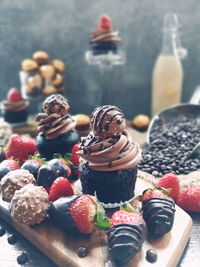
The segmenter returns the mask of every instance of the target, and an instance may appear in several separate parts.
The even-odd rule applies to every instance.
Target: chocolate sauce
[[[143,217],[147,224],[147,227],[148,231],[152,237],[157,238],[158,238],[169,232],[172,228],[174,220],[175,206],[174,200],[170,198],[166,196],[167,197],[154,198],[148,199],[142,202]]]
[[[127,263],[134,257],[136,253],[140,251],[144,242],[146,238],[147,232],[146,226],[143,224],[138,225],[126,224],[118,224],[113,227],[107,232],[108,238],[108,243],[109,251],[111,255],[113,260],[117,265],[118,266],[123,266]]]
[[[1,225],[0,227],[0,236],[3,236],[5,234],[5,230]]]
[[[69,232],[76,233],[78,232],[78,229],[74,223],[74,222],[70,214],[69,209],[72,202],[76,199],[80,197],[80,195],[72,195],[74,196],[62,197],[51,203],[51,205],[48,212],[50,216],[50,217],[55,224],[61,227],[65,230]]]

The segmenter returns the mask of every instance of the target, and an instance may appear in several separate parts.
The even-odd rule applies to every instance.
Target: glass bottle
[[[183,76],[183,71],[181,61],[179,54],[179,50],[177,47],[178,25],[178,22],[176,14],[170,13],[165,16],[164,21],[163,38],[163,42],[161,52],[156,61],[153,72],[152,79],[152,104],[151,102],[152,116],[164,109],[178,104],[181,102],[181,96]]]

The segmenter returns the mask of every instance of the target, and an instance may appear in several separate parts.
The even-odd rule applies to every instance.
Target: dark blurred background
[[[129,119],[139,113],[150,114],[151,84],[152,71],[156,58],[160,51],[162,43],[162,24],[164,15],[168,12],[176,12],[181,24],[181,44],[188,49],[188,57],[183,61],[184,75],[182,102],[188,102],[195,88],[200,82],[200,22],[199,18],[200,10],[199,0],[172,0],[166,1],[150,0],[109,0],[94,1],[90,0],[25,0],[1,0],[0,5],[0,88],[0,100],[4,100],[9,87],[20,87],[19,77],[18,73],[21,67],[21,60],[31,57],[32,53],[37,50],[46,50],[52,59],[58,58],[63,60],[67,66],[67,71],[65,75],[65,95],[71,103],[71,113],[90,113],[96,105],[100,104],[95,94],[100,89],[109,92],[114,97],[103,101],[118,105]],[[89,47],[89,39],[90,31],[95,28],[100,15],[106,13],[112,18],[114,28],[118,30],[122,39],[121,48],[126,51],[127,59],[126,64],[122,66],[116,66],[102,73],[97,66],[89,66],[84,59],[85,52]]]

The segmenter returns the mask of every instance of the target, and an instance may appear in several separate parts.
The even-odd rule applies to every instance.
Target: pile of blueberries
[[[150,137],[150,144],[144,145],[142,155],[143,153],[143,158],[139,165],[139,169],[155,176],[156,177],[160,177],[165,174],[170,172],[178,175],[181,174],[187,174],[193,171],[200,170],[200,160],[198,156],[194,157],[191,157],[191,153],[194,148],[200,141],[200,119],[181,122],[177,122],[159,123],[152,131]]]

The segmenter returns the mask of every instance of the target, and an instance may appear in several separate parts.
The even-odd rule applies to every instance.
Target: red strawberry
[[[78,167],[80,162],[80,157],[76,152],[80,150],[79,144],[75,144],[72,149],[71,154],[71,156],[69,160],[73,163],[74,166]]]
[[[175,174],[169,173],[167,174],[166,174],[160,178],[157,184],[158,187],[166,188],[167,189],[171,189],[171,192],[167,195],[172,198],[176,201],[180,192],[180,185],[178,177]]]
[[[139,214],[130,212],[123,210],[119,210],[114,213],[111,218],[111,227],[115,226],[115,225],[124,223],[136,225],[145,224],[144,220],[143,219]]]
[[[141,199],[142,201],[153,198],[159,198],[168,195],[168,194],[170,191],[166,189],[150,188],[144,191],[142,197],[141,195]]]
[[[85,234],[93,232],[95,229],[93,222],[94,222],[96,215],[97,211],[95,202],[87,195],[82,195],[82,196],[78,198],[71,204],[70,209],[70,213],[77,228],[78,228],[81,233],[85,233]]]
[[[28,159],[28,154],[25,148],[22,140],[20,135],[16,134],[13,134],[10,138],[7,145],[6,158],[9,158],[14,157],[12,158],[19,160],[21,164],[22,163],[26,160]]]
[[[36,142],[35,144],[35,139],[31,137],[25,136],[23,136],[22,139],[24,146],[26,150],[29,155],[32,154],[36,153],[37,151]]]
[[[177,201],[177,205],[178,205],[183,209],[187,211],[189,211],[200,212],[200,185],[194,185],[188,188],[184,191],[180,193],[178,198]]]
[[[20,167],[19,163],[15,160],[11,159],[9,159],[2,161],[0,164],[0,168],[5,167],[7,167],[13,170],[17,169],[21,168]]]
[[[72,149],[71,153],[70,162],[72,162],[73,166],[72,167],[72,175],[76,177],[79,175],[78,167],[80,162],[80,157],[76,152],[80,150],[79,144],[75,144]]]
[[[17,102],[22,100],[22,97],[20,91],[16,88],[11,88],[8,93],[7,95],[7,99],[12,102]]]
[[[57,200],[59,197],[64,196],[70,196],[74,194],[73,188],[72,187],[70,183],[67,178],[63,177],[60,177],[56,178],[50,188],[49,192],[50,200],[53,201]]]
[[[99,22],[98,27],[101,29],[105,30],[111,27],[112,27],[112,21],[110,17],[106,15],[102,15]]]
[[[99,229],[108,229],[110,224],[109,219],[105,215],[105,211],[97,200],[93,196],[82,194],[84,195],[77,195],[62,197],[51,203],[50,209],[49,210],[49,214],[52,220],[57,224],[62,227],[66,230],[72,233],[87,234],[92,233],[95,229],[95,227]]]

